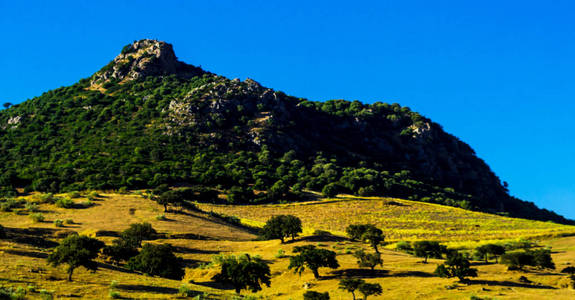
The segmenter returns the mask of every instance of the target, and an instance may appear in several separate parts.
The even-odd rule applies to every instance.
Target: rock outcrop
[[[159,76],[174,75],[184,78],[189,78],[207,73],[200,68],[178,61],[171,44],[156,40],[144,39],[125,46],[120,54],[110,63],[95,74],[92,78],[91,83],[104,83],[111,80],[120,82],[133,80],[149,76]]]

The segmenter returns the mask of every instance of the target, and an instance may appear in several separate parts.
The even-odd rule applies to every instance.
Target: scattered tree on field
[[[131,224],[129,228],[123,231],[121,235],[121,238],[126,244],[135,248],[141,247],[141,242],[145,240],[152,240],[157,233],[156,230],[152,227],[150,223],[145,222],[143,223],[137,223]]]
[[[316,279],[320,278],[318,271],[319,267],[328,267],[334,269],[338,268],[339,264],[336,258],[336,252],[324,249],[319,249],[312,245],[307,245],[305,246],[298,246],[294,247],[293,252],[299,254],[294,256],[290,257],[290,263],[287,269],[293,269],[296,273],[300,274],[304,271],[306,267],[312,271]]]
[[[262,230],[262,236],[267,239],[280,239],[283,244],[286,237],[291,237],[293,241],[297,235],[302,232],[302,227],[301,220],[295,216],[289,215],[276,215],[269,219],[264,226]]]
[[[376,266],[379,265],[383,266],[383,260],[381,259],[381,255],[378,253],[367,253],[366,254],[364,250],[359,250],[354,253],[354,257],[358,258],[357,259],[357,262],[359,267],[365,267],[369,268],[373,271]]]
[[[213,277],[214,280],[218,282],[230,284],[234,286],[236,292],[238,295],[243,288],[255,293],[261,290],[261,285],[264,284],[269,287],[271,282],[270,279],[271,278],[270,269],[267,263],[258,257],[252,257],[247,254],[238,257],[232,256],[226,257],[221,263],[221,272]]]
[[[374,249],[379,254],[378,245],[384,241],[385,237],[383,234],[382,230],[378,228],[371,224],[351,224],[346,228],[346,232],[351,239],[355,240],[359,240],[370,244]]]
[[[330,298],[329,293],[327,292],[322,293],[314,291],[306,291],[303,295],[304,300],[329,300]]]
[[[68,235],[60,244],[48,257],[48,263],[56,267],[63,263],[68,265],[67,273],[68,275],[68,281],[72,281],[72,277],[74,270],[78,267],[82,266],[89,270],[97,271],[97,263],[93,260],[97,257],[100,250],[105,244],[99,240],[85,236],[73,235]]]
[[[151,276],[155,275],[166,278],[180,280],[184,274],[184,269],[182,268],[181,259],[174,255],[172,248],[169,244],[162,244],[156,245],[148,243],[144,245],[140,253],[134,257],[130,258],[126,266],[131,270],[141,272]]]
[[[441,277],[451,278],[456,277],[462,282],[466,281],[466,277],[477,277],[477,269],[471,268],[469,260],[465,258],[462,254],[456,251],[452,251],[447,254],[447,259],[444,264],[439,265],[436,269],[434,273]]]
[[[358,288],[359,292],[363,295],[363,299],[365,300],[369,297],[367,296],[376,295],[381,295],[382,291],[382,288],[380,284],[376,283],[362,283]]]
[[[495,258],[495,262],[497,263],[498,259],[498,257],[504,254],[505,254],[505,249],[503,246],[495,244],[487,244],[476,248],[475,251],[475,256],[480,259],[483,259],[487,264],[489,256],[491,256]]]
[[[345,278],[340,280],[339,285],[339,289],[341,289],[347,291],[351,293],[354,300],[356,299],[355,292],[359,287],[361,285],[365,283],[366,282],[362,279],[350,278]]]
[[[413,244],[413,247],[415,256],[424,258],[424,261],[426,264],[429,257],[434,258],[442,258],[442,254],[446,252],[446,247],[442,245],[435,241],[418,241]]]

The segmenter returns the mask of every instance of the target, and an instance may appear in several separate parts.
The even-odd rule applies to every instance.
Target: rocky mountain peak
[[[178,60],[171,44],[161,41],[147,39],[143,39],[132,43],[124,47],[119,55],[110,63],[95,74],[92,79],[92,84],[104,83],[108,81],[115,81],[120,82],[133,80],[149,76],[159,76],[174,75],[185,78],[190,78],[205,73],[201,68],[186,64]]]

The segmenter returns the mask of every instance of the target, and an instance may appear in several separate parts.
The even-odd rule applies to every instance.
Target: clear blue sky
[[[17,1],[0,0],[0,30],[2,41],[0,52],[0,102],[20,102],[54,88],[69,85],[92,74],[115,57],[124,45],[137,39],[152,38],[172,42],[179,59],[231,78],[253,78],[265,85],[310,100],[346,99],[350,100],[396,102],[408,106],[443,125],[445,129],[471,145],[502,179],[509,182],[511,194],[575,219],[575,129],[575,3],[570,1],[245,1]]]

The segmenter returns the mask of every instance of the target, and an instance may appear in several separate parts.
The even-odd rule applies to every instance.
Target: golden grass
[[[248,224],[262,224],[271,216],[281,214],[291,214],[299,217],[309,233],[317,229],[326,230],[336,234],[344,235],[346,227],[351,223],[369,223],[374,224],[383,230],[388,241],[431,239],[441,241],[471,241],[524,238],[533,238],[548,236],[575,234],[575,226],[562,225],[553,223],[527,220],[469,211],[463,209],[432,204],[391,198],[344,196],[346,197],[298,203],[239,206],[204,204],[199,205],[202,209],[239,217]]]
[[[167,237],[152,243],[169,243],[176,247],[178,255],[190,266],[209,262],[214,254],[242,254],[259,255],[271,263],[272,285],[255,294],[265,299],[302,299],[304,283],[310,283],[315,291],[328,291],[332,299],[351,299],[351,295],[337,288],[339,280],[346,274],[355,274],[370,282],[380,283],[385,291],[381,296],[368,299],[469,299],[472,295],[502,299],[573,299],[575,291],[555,288],[565,276],[555,271],[507,271],[505,266],[493,264],[473,266],[479,269],[479,275],[471,285],[455,284],[454,289],[446,289],[457,280],[434,277],[432,272],[441,260],[432,260],[426,265],[419,258],[387,249],[382,249],[383,271],[379,266],[376,273],[365,270],[359,270],[351,253],[360,248],[372,251],[364,244],[348,241],[316,241],[306,237],[284,244],[277,241],[254,241],[255,236],[241,228],[228,225],[204,213],[190,212],[183,214],[166,213],[167,221],[156,220],[156,216],[163,213],[162,206],[136,195],[105,194],[92,207],[83,209],[62,209],[50,204],[40,204],[40,210],[47,219],[42,223],[31,223],[25,212],[0,213],[0,223],[10,230],[32,227],[54,232],[68,230],[92,234],[110,244],[113,237],[98,235],[103,231],[120,232],[131,223],[146,221]],[[262,226],[264,221],[273,214],[293,214],[301,217],[308,233],[318,228],[341,234],[348,223],[370,222],[382,227],[390,240],[411,239],[441,239],[451,247],[470,248],[492,240],[547,236],[540,244],[553,247],[553,258],[559,270],[575,261],[575,237],[549,237],[556,235],[574,233],[573,227],[547,223],[507,218],[435,205],[396,199],[346,197],[298,204],[277,205],[239,206],[199,205],[203,209],[241,217],[242,222],[252,226]],[[56,268],[46,265],[47,250],[9,240],[0,240],[0,285],[16,287],[36,286],[36,290],[45,289],[54,292],[56,299],[72,299],[74,295],[87,299],[107,299],[113,279],[119,283],[116,289],[122,297],[147,299],[154,298],[174,299],[178,297],[177,290],[185,282],[193,291],[209,293],[216,299],[232,299],[234,291],[214,284],[211,279],[218,269],[187,269],[185,280],[179,281],[141,275],[101,262],[99,270],[95,274],[80,268],[74,274],[75,282],[67,283],[64,266]],[[320,269],[323,280],[315,280],[308,270],[301,277],[288,270],[289,257],[276,258],[277,249],[283,249],[287,255],[291,255],[293,246],[310,244],[336,251],[341,266],[338,270]],[[77,223],[57,229],[51,222],[55,219],[72,219]],[[533,284],[519,283],[519,276],[526,276]],[[185,234],[201,235],[206,239],[195,239]],[[39,298],[39,293],[29,293],[29,299]],[[43,237],[49,240],[59,240],[51,234]],[[81,198],[73,201],[80,202],[85,199]]]

